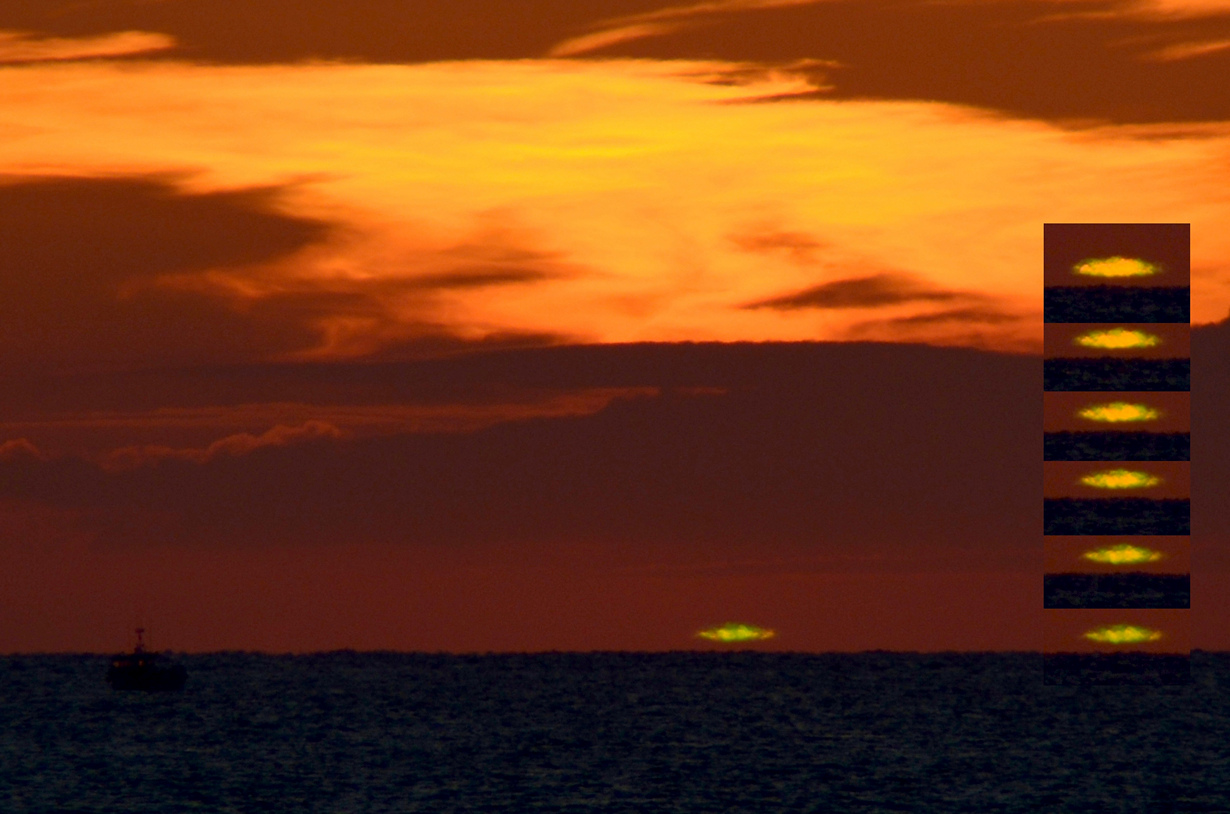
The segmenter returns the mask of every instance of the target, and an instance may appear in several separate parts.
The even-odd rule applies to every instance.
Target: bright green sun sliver
[[[713,641],[726,642],[735,642],[761,640],[770,638],[776,635],[775,631],[752,625],[733,623],[727,623],[722,626],[699,631],[696,636]]]
[[[1131,330],[1123,328],[1114,328],[1106,330],[1094,330],[1076,337],[1073,342],[1084,347],[1106,349],[1136,349],[1154,347],[1161,343],[1161,338],[1157,335],[1138,330]]]
[[[1090,405],[1083,408],[1077,412],[1079,416],[1088,420],[1113,423],[1147,421],[1156,419],[1161,416],[1161,411],[1144,404],[1137,404],[1118,401],[1109,403]]]
[[[1073,266],[1073,273],[1084,276],[1110,278],[1137,277],[1150,276],[1161,273],[1162,269],[1160,265],[1147,262],[1139,259],[1116,256],[1105,258],[1084,259]]]
[[[1100,643],[1115,644],[1133,644],[1161,639],[1163,635],[1160,631],[1138,626],[1123,624],[1102,627],[1083,633],[1084,638]]]
[[[1130,565],[1156,561],[1162,559],[1165,555],[1161,552],[1152,549],[1126,544],[1121,544],[1085,552],[1081,556],[1086,559],[1096,562],[1113,565]]]
[[[1144,472],[1129,470],[1123,468],[1096,472],[1079,478],[1082,484],[1098,488],[1115,489],[1122,489],[1143,488],[1156,485],[1163,481],[1160,477]]]

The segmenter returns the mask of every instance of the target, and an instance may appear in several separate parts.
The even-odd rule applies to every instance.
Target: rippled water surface
[[[190,674],[183,693],[114,692],[103,682],[108,659],[92,655],[0,656],[0,812],[463,812],[476,811],[747,812],[1230,812],[1230,654],[1192,654],[1192,684],[1178,687],[1043,687],[1039,654],[778,654],[746,653],[451,655],[355,653],[284,656],[230,653],[180,657]]]

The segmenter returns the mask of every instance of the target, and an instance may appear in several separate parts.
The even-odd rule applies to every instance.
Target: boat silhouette
[[[147,652],[144,647],[143,640],[144,628],[137,628],[137,643],[132,653],[114,656],[107,674],[107,681],[114,690],[176,691],[183,689],[187,675],[186,669],[180,665],[170,665],[159,663],[162,658],[159,654]]]

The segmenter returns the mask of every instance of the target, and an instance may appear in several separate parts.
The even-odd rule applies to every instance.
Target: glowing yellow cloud
[[[1162,341],[1160,336],[1137,330],[1130,330],[1122,328],[1115,328],[1107,330],[1097,330],[1088,332],[1075,338],[1072,343],[1086,347],[1108,349],[1137,349],[1157,346]]]
[[[1118,625],[1106,626],[1085,632],[1082,637],[1095,642],[1113,644],[1134,644],[1151,641],[1155,641],[1164,637],[1162,632],[1148,628],[1131,625],[1120,624]]]
[[[758,627],[759,626],[736,623],[727,623],[721,626],[700,631],[695,635],[712,641],[725,642],[737,642],[761,640],[772,638],[776,635],[775,631]]]
[[[1162,269],[1160,265],[1147,262],[1142,260],[1115,256],[1107,258],[1083,260],[1073,266],[1073,272],[1079,275],[1092,277],[1115,278],[1150,276],[1161,273]]]
[[[1156,561],[1166,557],[1164,553],[1144,547],[1139,547],[1128,544],[1119,544],[1114,546],[1106,547],[1085,552],[1081,556],[1086,559],[1099,563],[1115,565],[1130,565]]]
[[[1081,483],[1092,487],[1110,489],[1124,489],[1145,488],[1162,483],[1162,478],[1148,473],[1119,468],[1117,469],[1101,471],[1080,477]]]
[[[1136,404],[1116,401],[1116,402],[1086,406],[1077,412],[1079,416],[1088,420],[1113,423],[1147,421],[1157,419],[1163,414],[1161,410],[1142,404]]]

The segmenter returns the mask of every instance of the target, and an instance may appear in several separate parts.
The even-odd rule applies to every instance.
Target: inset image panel
[[[1099,392],[1079,391],[1060,391],[1043,393],[1044,461],[1156,461],[1160,460],[1185,461],[1190,459],[1190,394],[1185,392],[1119,391]]]
[[[1190,464],[1186,462],[1162,461],[1091,461],[1087,462],[1043,461],[1044,535],[1185,535],[1190,533]]]
[[[1106,357],[1132,359],[1190,358],[1190,323],[1153,324],[1137,322],[1081,322],[1073,323],[1048,324],[1044,326],[1044,358],[1074,358],[1089,359]]]
[[[1131,536],[1059,536],[1044,538],[1044,608],[1190,608],[1190,546],[1188,537],[1178,536],[1135,537]]]
[[[1190,324],[1104,323],[1063,323],[1044,325],[1044,390],[1049,391],[1182,391],[1190,389]]]
[[[1098,685],[1139,685],[1152,686],[1190,684],[1190,611],[1178,609],[1114,609],[1058,610],[1043,610],[1043,646],[1044,684],[1089,686]]]
[[[1044,224],[1044,320],[1049,323],[1132,321],[1152,323],[1190,322],[1190,224]]]

